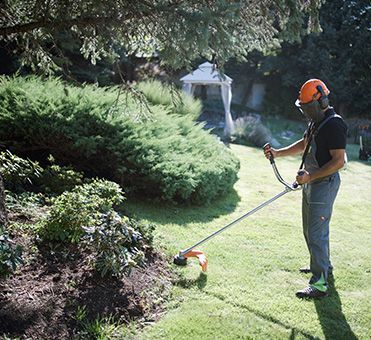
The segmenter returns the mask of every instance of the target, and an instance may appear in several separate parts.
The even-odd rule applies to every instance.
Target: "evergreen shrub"
[[[19,153],[31,151],[34,159],[45,158],[51,153],[58,164],[69,165],[91,177],[104,177],[122,185],[126,191],[169,200],[205,203],[229,191],[237,179],[239,163],[235,156],[211,134],[193,121],[190,114],[181,115],[165,104],[157,105],[150,104],[151,114],[148,118],[141,114],[139,104],[131,97],[130,93],[124,93],[119,96],[117,88],[100,88],[93,86],[75,87],[69,86],[56,79],[41,79],[36,77],[20,78],[12,78],[0,77],[0,126],[8,127],[0,130],[0,140],[10,141]]]

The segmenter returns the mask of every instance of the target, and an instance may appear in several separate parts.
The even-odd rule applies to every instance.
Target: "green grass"
[[[341,173],[342,185],[336,202],[331,227],[331,253],[335,271],[329,298],[316,301],[303,301],[295,298],[295,291],[306,286],[309,276],[298,273],[298,267],[308,264],[308,254],[301,230],[301,192],[290,193],[200,247],[209,257],[209,267],[206,275],[201,274],[197,261],[190,260],[187,267],[176,268],[181,277],[173,288],[172,297],[167,306],[167,312],[160,321],[135,336],[144,339],[235,339],[239,338],[302,339],[308,338],[345,339],[367,339],[371,337],[370,325],[371,297],[370,245],[371,214],[371,169],[367,164],[356,161],[357,146],[349,146],[350,161],[347,170]],[[231,149],[241,161],[241,168],[234,192],[207,207],[186,207],[129,201],[126,208],[148,221],[158,223],[155,241],[170,256],[231,221],[282,190],[282,186],[275,179],[269,163],[263,156],[261,150],[243,146],[231,145]],[[284,178],[293,179],[300,161],[298,157],[277,160],[277,164]]]

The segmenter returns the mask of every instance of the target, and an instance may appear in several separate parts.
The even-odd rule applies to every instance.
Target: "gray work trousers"
[[[312,273],[312,277],[309,284],[313,285],[323,291],[327,290],[328,269],[332,270],[332,266],[330,261],[329,240],[329,225],[332,213],[334,203],[340,184],[340,177],[337,172],[332,175],[309,184],[305,184],[303,188],[302,211],[303,232],[310,255],[310,268]]]

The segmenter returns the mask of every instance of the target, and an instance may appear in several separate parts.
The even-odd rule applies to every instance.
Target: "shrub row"
[[[0,130],[0,140],[5,141],[19,153],[42,161],[51,153],[58,164],[70,165],[92,177],[104,177],[125,186],[125,190],[170,200],[201,202],[207,202],[230,190],[237,179],[239,163],[230,151],[214,137],[193,121],[191,115],[182,115],[165,105],[150,105],[151,114],[148,118],[141,116],[140,105],[127,93],[118,96],[118,88],[98,88],[90,85],[80,88],[65,85],[59,79],[21,78],[11,78],[1,77],[0,82],[0,125],[8,128]]]

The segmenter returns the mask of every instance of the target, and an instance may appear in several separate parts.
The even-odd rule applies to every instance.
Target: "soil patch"
[[[163,312],[163,303],[168,296],[171,285],[172,275],[168,267],[168,260],[162,255],[152,252],[146,254],[146,263],[143,267],[134,269],[130,274],[121,279],[107,278],[102,278],[94,272],[89,264],[91,254],[79,251],[72,246],[63,250],[50,248],[50,245],[37,245],[30,236],[15,235],[13,239],[24,248],[23,258],[25,263],[10,277],[6,279],[0,279],[0,336],[17,337],[35,339],[64,339],[75,337],[79,331],[78,311],[84,309],[86,313],[85,320],[90,321],[111,316],[116,322],[125,323],[135,320],[140,324],[156,321]]]

